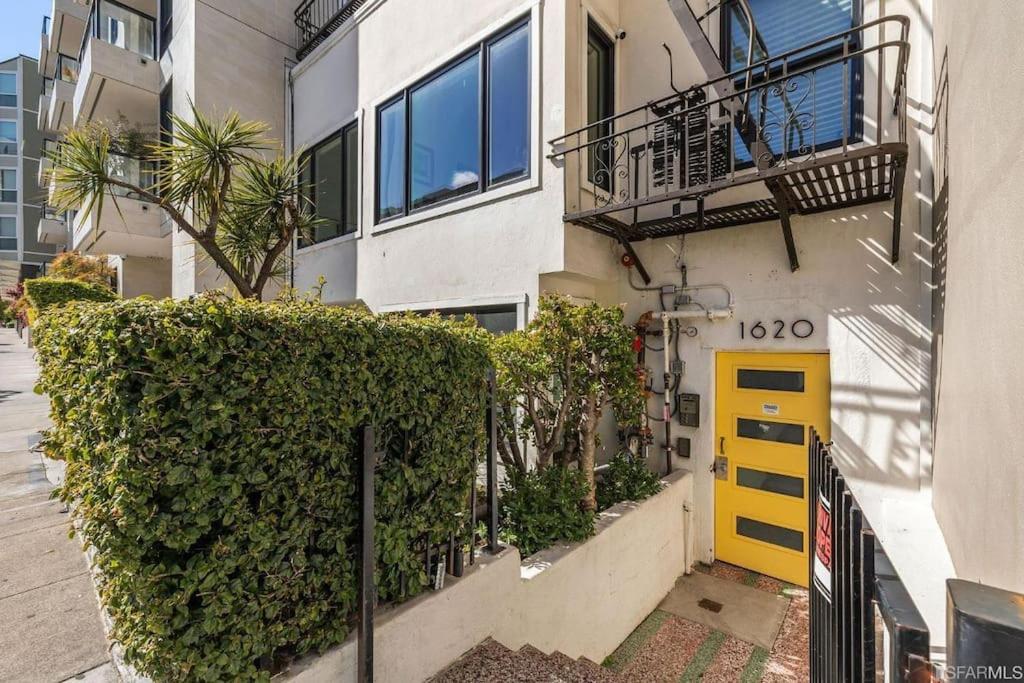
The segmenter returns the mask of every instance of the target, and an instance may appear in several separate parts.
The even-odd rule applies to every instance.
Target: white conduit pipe
[[[734,308],[730,291],[729,298],[730,304],[726,307],[707,308],[702,306],[698,309],[667,311],[660,314],[663,326],[663,336],[666,341],[664,348],[664,398],[663,415],[665,427],[665,441],[666,467],[667,473],[671,472],[672,454],[674,449],[671,444],[670,434],[671,430],[672,396],[669,389],[671,385],[670,348],[668,341],[671,337],[668,329],[672,320],[683,320],[706,319],[711,321],[728,319],[732,317]]]

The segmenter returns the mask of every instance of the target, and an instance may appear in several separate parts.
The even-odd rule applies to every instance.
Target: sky
[[[3,18],[0,22],[0,60],[6,60],[20,53],[34,58],[38,58],[43,16],[48,15],[51,7],[51,0],[0,0],[0,6],[3,10],[0,14]]]

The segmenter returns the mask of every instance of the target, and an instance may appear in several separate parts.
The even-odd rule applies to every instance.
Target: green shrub
[[[107,287],[97,284],[75,280],[49,277],[25,280],[25,294],[31,306],[37,313],[41,314],[52,307],[75,301],[109,302],[117,299],[117,295]]]
[[[376,475],[377,582],[381,601],[402,600],[429,585],[418,541],[441,542],[454,533],[468,539],[469,495],[483,441],[487,334],[469,324],[406,316],[381,317],[314,304],[282,305],[200,298],[186,301],[120,301],[110,304],[71,304],[44,315],[35,336],[42,363],[41,389],[50,395],[53,426],[42,442],[47,453],[68,463],[60,498],[72,503],[85,541],[95,548],[101,600],[114,618],[113,637],[124,646],[127,660],[155,680],[269,679],[266,662],[327,647],[345,639],[357,602],[357,488],[361,448],[353,431],[361,424],[374,424],[383,456]]]
[[[610,459],[604,478],[597,484],[597,500],[599,509],[603,510],[619,502],[626,501],[639,501],[658,493],[662,488],[658,475],[649,469],[643,459],[634,456],[628,452],[622,452]]]
[[[515,545],[524,557],[548,547],[557,542],[574,542],[583,540],[594,534],[595,513],[582,506],[581,501],[589,488],[584,473],[577,469],[559,466],[550,466],[543,469],[524,472],[514,469],[507,469],[508,477],[502,488],[501,509],[502,536],[505,542]]]

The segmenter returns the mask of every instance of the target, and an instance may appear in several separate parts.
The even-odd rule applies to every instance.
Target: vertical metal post
[[[374,577],[375,561],[374,530],[375,515],[374,510],[374,472],[377,459],[374,427],[365,425],[362,429],[362,459],[360,487],[360,526],[361,530],[360,547],[359,612],[358,647],[358,682],[363,683],[373,683],[373,613],[376,596]]]
[[[498,542],[499,513],[498,509],[497,450],[496,382],[495,370],[491,368],[488,374],[488,403],[486,428],[487,426],[487,490],[488,512],[488,548],[491,553],[496,553],[501,549]]]

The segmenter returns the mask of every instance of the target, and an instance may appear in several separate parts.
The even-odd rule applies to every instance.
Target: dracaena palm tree
[[[181,231],[187,234],[228,278],[240,297],[261,299],[268,284],[285,272],[288,247],[296,236],[310,235],[318,222],[299,189],[300,155],[266,156],[271,149],[265,124],[243,121],[235,112],[216,122],[192,106],[192,121],[174,115],[168,141],[141,142],[138,135],[126,135],[117,126],[93,122],[68,131],[49,171],[56,186],[52,202],[59,210],[76,209],[99,216],[109,201],[119,213],[118,196],[128,194],[160,206]],[[118,172],[116,160],[127,155],[156,168],[152,181],[130,179]]]

